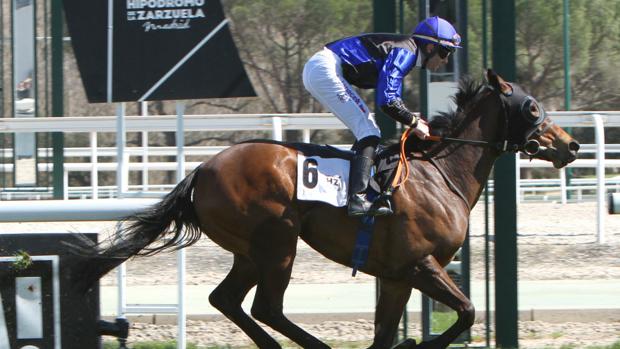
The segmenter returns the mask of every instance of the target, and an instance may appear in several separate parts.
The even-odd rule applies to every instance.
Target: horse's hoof
[[[398,344],[391,349],[415,349],[417,346],[416,341],[413,339],[408,339]]]

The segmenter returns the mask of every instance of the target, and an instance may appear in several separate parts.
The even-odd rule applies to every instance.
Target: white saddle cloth
[[[347,205],[347,194],[349,175],[349,169],[350,165],[348,160],[336,158],[324,158],[317,156],[306,156],[302,154],[298,154],[297,179],[297,199],[307,201],[319,201],[327,203],[337,207],[341,207]]]

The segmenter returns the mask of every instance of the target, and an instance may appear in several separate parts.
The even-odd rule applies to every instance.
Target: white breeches
[[[368,136],[381,136],[380,130],[375,120],[368,107],[349,83],[343,78],[340,58],[329,49],[325,48],[312,56],[304,66],[303,75],[303,82],[305,87],[322,105],[326,107],[342,121],[353,133],[356,139],[359,140]]]

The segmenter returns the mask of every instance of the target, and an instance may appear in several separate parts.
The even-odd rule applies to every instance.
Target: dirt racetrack
[[[519,204],[518,237],[519,280],[581,280],[620,279],[620,215],[605,215],[605,244],[598,244],[596,233],[596,207],[594,203],[569,204],[564,205],[552,203]],[[580,348],[589,345],[614,343],[620,339],[620,323],[595,321],[588,322],[550,323],[535,321],[520,322],[520,343],[522,348],[558,348],[565,344],[574,344]],[[372,283],[375,279],[365,274],[351,279],[349,268],[330,262],[300,241],[291,283]],[[216,284],[225,277],[232,260],[231,255],[221,249],[206,238],[187,250],[187,282],[194,285],[207,284]],[[136,259],[128,262],[128,285],[168,285],[176,283],[175,254],[162,254],[152,257]],[[189,321],[188,341],[200,344],[243,345],[249,340],[226,320],[211,322]],[[352,318],[345,321],[327,321],[302,326],[318,337],[327,340],[333,339],[359,341],[366,341],[372,338],[372,321]],[[114,227],[111,223],[81,222],[77,223],[21,223],[1,224],[3,232],[76,231],[83,232],[102,231]],[[482,280],[484,276],[484,209],[482,201],[473,211],[471,219],[471,238],[472,280]],[[134,324],[130,341],[174,338],[176,331],[173,326]],[[483,332],[483,324],[477,324],[473,331],[474,337],[480,339]],[[114,285],[115,279],[110,275],[102,279],[102,285]],[[415,336],[419,331],[419,324],[412,322],[410,332]]]

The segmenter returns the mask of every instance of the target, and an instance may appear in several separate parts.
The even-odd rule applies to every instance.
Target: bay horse
[[[77,277],[86,285],[92,284],[107,272],[132,256],[147,255],[188,246],[198,241],[203,234],[234,255],[234,262],[227,276],[209,296],[210,303],[245,332],[261,348],[280,348],[279,344],[254,321],[259,320],[304,348],[330,348],[325,344],[288,320],[283,313],[283,295],[289,283],[299,237],[329,259],[350,267],[360,218],[348,217],[345,209],[318,202],[301,201],[296,198],[297,150],[285,143],[249,142],[232,146],[199,166],[155,206],[127,218],[119,237],[94,246],[81,246],[94,258]],[[455,99],[458,108],[455,112],[438,115],[430,121],[431,130],[442,142],[416,142],[423,152],[414,152],[411,144],[405,146],[410,154],[422,154],[422,160],[409,159],[412,173],[393,194],[394,215],[377,217],[367,261],[359,270],[382,280],[375,315],[375,334],[371,349],[391,348],[399,321],[413,288],[456,311],[458,320],[437,338],[417,344],[411,339],[399,344],[397,348],[445,348],[474,323],[475,308],[444,270],[466,238],[468,218],[486,183],[495,160],[504,152],[523,151],[533,157],[550,161],[558,169],[576,159],[579,144],[547,117],[542,107],[517,84],[506,82],[492,70],[487,70],[485,83],[476,83],[469,79],[462,80]],[[244,298],[253,286],[257,287],[250,316],[240,307]]]

